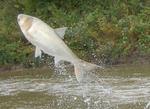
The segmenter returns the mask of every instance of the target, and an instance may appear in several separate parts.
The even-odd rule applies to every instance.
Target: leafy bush
[[[150,4],[149,0],[112,0],[114,1],[106,0],[93,1],[89,0],[57,0],[53,1],[41,0],[28,0],[24,1],[20,0],[10,0],[12,1],[5,0],[1,0],[0,3],[1,12],[0,15],[0,38],[1,42],[0,47],[0,65],[11,65],[15,63],[21,63],[22,66],[29,67],[37,67],[41,66],[47,59],[47,62],[52,61],[52,58],[48,59],[47,55],[43,55],[42,60],[46,60],[44,62],[39,60],[38,58],[34,58],[34,48],[24,37],[20,30],[16,20],[18,14],[21,13],[28,14],[39,18],[48,24],[53,28],[63,27],[64,26],[68,27],[65,39],[64,40],[67,45],[71,48],[76,55],[83,59],[88,61],[92,61],[99,64],[101,62],[105,63],[109,63],[116,62],[120,58],[128,58],[132,56],[149,56],[150,52],[150,31],[149,33],[150,25]]]

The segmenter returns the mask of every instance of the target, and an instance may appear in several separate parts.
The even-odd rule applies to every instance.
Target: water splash
[[[149,101],[144,109],[148,109],[148,108],[150,105],[150,101]]]
[[[108,71],[101,69],[93,70],[90,72],[86,73],[82,83],[77,82],[74,74],[73,67],[71,68],[72,67],[67,68],[66,66],[61,66],[61,68],[54,69],[54,71],[51,71],[52,75],[48,76],[51,73],[47,71],[48,70],[41,72],[40,70],[40,73],[36,72],[36,75],[17,76],[10,78],[1,80],[0,83],[0,96],[2,97],[6,96],[10,96],[14,98],[18,97],[20,101],[22,96],[20,96],[23,92],[25,96],[26,96],[31,93],[32,95],[35,94],[35,98],[37,98],[37,100],[32,100],[33,104],[28,102],[32,99],[31,98],[27,100],[21,102],[27,102],[26,104],[29,104],[34,107],[36,105],[33,105],[40,102],[43,104],[45,104],[41,102],[45,102],[48,104],[46,106],[62,108],[98,108],[103,108],[107,109],[112,108],[130,108],[137,107],[141,108],[148,109],[150,105],[150,88],[149,90],[150,84],[150,78],[144,74],[138,72],[134,72],[132,76],[126,73],[122,73],[124,70],[119,70],[120,77],[117,72],[116,76],[114,73],[118,71],[118,70],[113,71],[112,69]],[[45,99],[48,101],[39,101],[39,97]],[[42,93],[42,97],[38,95]],[[45,72],[46,74],[43,73]],[[52,73],[55,72],[54,74]]]

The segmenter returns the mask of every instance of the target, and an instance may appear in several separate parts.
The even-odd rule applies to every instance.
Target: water
[[[150,109],[150,65],[127,65],[125,66],[121,66],[105,67],[102,69],[96,69],[92,71],[86,73],[82,83],[78,83],[75,77],[74,72],[72,66],[63,66],[59,68],[55,69],[54,68],[34,69],[19,71],[0,73],[0,108],[3,109],[51,109],[109,109]]]

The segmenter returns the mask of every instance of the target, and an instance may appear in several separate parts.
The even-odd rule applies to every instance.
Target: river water
[[[10,72],[0,73],[0,108],[3,109],[150,109],[150,65],[136,65],[110,66],[106,66],[91,71],[87,71],[82,82],[78,83],[75,77],[72,65],[67,66],[63,65],[61,67],[57,68],[30,69],[26,70],[14,71]]]

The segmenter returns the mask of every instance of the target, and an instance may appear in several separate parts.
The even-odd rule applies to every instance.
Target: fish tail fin
[[[79,60],[79,64],[74,66],[75,74],[78,82],[80,83],[82,81],[85,71],[90,70],[98,66],[99,65],[94,64],[81,60]]]
[[[82,81],[84,74],[84,69],[83,68],[78,66],[74,66],[75,73],[77,81],[80,83]]]

